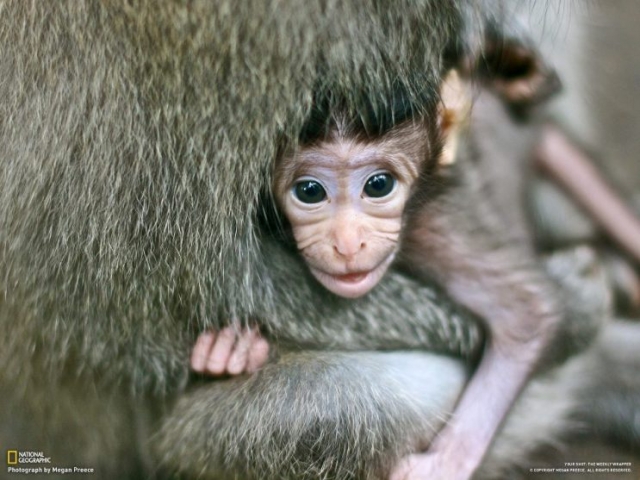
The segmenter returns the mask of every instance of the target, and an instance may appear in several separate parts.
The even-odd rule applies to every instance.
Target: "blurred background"
[[[521,5],[524,21],[528,23],[545,56],[558,72],[564,87],[563,92],[552,104],[550,120],[567,134],[596,164],[600,171],[640,216],[640,3],[636,0],[616,0],[596,2],[533,2]],[[639,265],[602,237],[597,227],[581,215],[580,209],[552,184],[542,178],[537,185],[535,195],[543,242],[554,244],[587,242],[597,247],[606,260],[609,275],[616,285],[615,314],[618,320],[629,322],[629,328],[640,329],[640,283],[638,279]],[[619,425],[613,429],[592,429],[569,438],[568,447],[540,452],[533,464],[537,466],[563,467],[565,462],[594,462],[615,461],[632,463],[633,473],[587,475],[588,478],[640,479],[640,439],[636,436],[640,428],[640,418],[635,418],[635,438],[621,438],[620,430],[634,431],[634,425]],[[568,480],[585,478],[585,474],[532,474],[528,478],[562,478]],[[631,346],[620,345],[619,356],[638,351]]]

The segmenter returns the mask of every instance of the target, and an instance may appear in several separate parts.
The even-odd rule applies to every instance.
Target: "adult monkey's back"
[[[436,102],[443,50],[462,35],[462,17],[470,18],[467,2],[379,2],[327,5],[321,2],[192,2],[187,4],[147,2],[3,2],[0,9],[7,20],[0,30],[0,229],[0,363],[2,367],[2,448],[45,452],[55,465],[95,467],[95,478],[133,478],[158,470],[146,451],[150,429],[162,419],[163,406],[181,395],[187,380],[188,352],[198,331],[222,325],[230,318],[257,318],[269,336],[284,346],[346,349],[427,348],[466,357],[480,344],[478,332],[430,290],[396,275],[362,303],[338,302],[317,288],[291,252],[261,229],[256,222],[279,143],[297,137],[318,83],[345,92],[357,112],[364,97],[381,109],[398,81],[409,91],[430,89]],[[367,401],[356,417],[343,416],[355,445],[387,448],[383,458],[338,452],[330,464],[362,476],[358,468],[384,469],[390,457],[407,446],[391,444],[412,427],[393,416],[379,417],[394,402],[388,382],[376,391],[374,376],[348,369],[369,357],[355,357],[357,363],[341,365],[344,382],[363,388],[354,392]],[[194,423],[180,433],[192,439],[182,465],[187,472],[205,472],[211,465],[207,434],[211,425]],[[455,382],[442,378],[419,396],[437,406],[449,404],[463,380],[458,364],[422,355],[428,365],[450,369]],[[195,395],[221,396],[219,407],[236,411],[230,383],[196,391]],[[299,457],[265,453],[274,479]],[[296,357],[281,370],[273,364],[275,378],[287,379],[301,357]],[[274,381],[250,401],[281,393]],[[416,326],[395,325],[393,318],[417,318]],[[180,422],[182,409],[168,412],[169,420]],[[353,404],[336,402],[340,416]],[[329,369],[339,356],[331,356],[324,365]],[[298,455],[305,456],[305,443],[298,443]],[[239,453],[237,441],[226,451]],[[322,422],[310,425],[323,433]]]
[[[452,353],[469,353],[478,342],[478,332],[455,317],[450,330],[428,328],[449,312],[435,303],[431,292],[401,278],[390,279],[386,289],[408,290],[409,301],[380,292],[359,305],[333,303],[308,277],[294,255],[259,229],[256,219],[269,178],[279,142],[297,137],[319,80],[348,91],[355,106],[363,96],[384,101],[396,81],[437,91],[442,50],[459,33],[460,21],[455,5],[442,2],[340,5],[288,2],[116,2],[12,2],[0,4],[6,21],[0,32],[0,158],[0,267],[3,296],[0,305],[2,384],[2,448],[43,451],[56,464],[94,467],[102,478],[124,478],[157,466],[144,464],[150,398],[154,411],[177,396],[187,382],[188,353],[198,331],[224,324],[231,318],[257,318],[273,338],[298,346],[366,348],[433,346]],[[398,316],[424,318],[424,328],[396,328],[376,320]],[[191,451],[196,459],[207,452],[206,445]]]

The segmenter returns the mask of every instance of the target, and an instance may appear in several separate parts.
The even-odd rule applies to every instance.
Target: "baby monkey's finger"
[[[190,358],[190,365],[192,370],[199,373],[204,373],[210,354],[211,350],[216,338],[216,331],[208,331],[201,334],[197,339]]]
[[[253,373],[259,369],[267,362],[269,354],[269,344],[264,338],[260,336],[259,331],[255,330],[256,334],[253,338],[253,342],[249,351],[248,361],[246,369],[247,373]]]
[[[236,339],[236,330],[232,327],[226,327],[219,332],[209,356],[206,367],[206,372],[212,375],[222,375],[225,371],[234,347]]]
[[[248,359],[254,338],[257,333],[255,329],[244,328],[241,333],[230,357],[227,366],[227,372],[231,375],[237,375],[244,372],[246,370]]]

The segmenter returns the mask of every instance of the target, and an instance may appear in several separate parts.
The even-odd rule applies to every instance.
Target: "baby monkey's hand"
[[[245,328],[238,330],[231,327],[227,327],[219,331],[210,330],[199,335],[192,352],[190,360],[191,369],[198,373],[215,376],[230,375],[238,375],[244,373],[252,373],[265,364],[268,358],[269,346],[266,340],[261,337],[257,327]]]

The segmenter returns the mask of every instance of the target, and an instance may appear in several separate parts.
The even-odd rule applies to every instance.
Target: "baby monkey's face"
[[[355,298],[366,294],[378,283],[391,264],[398,248],[404,208],[426,155],[426,136],[420,125],[412,123],[396,128],[383,137],[368,142],[339,137],[301,148],[293,155],[282,160],[276,173],[276,195],[291,225],[298,248],[316,279],[327,289],[342,297]]]

